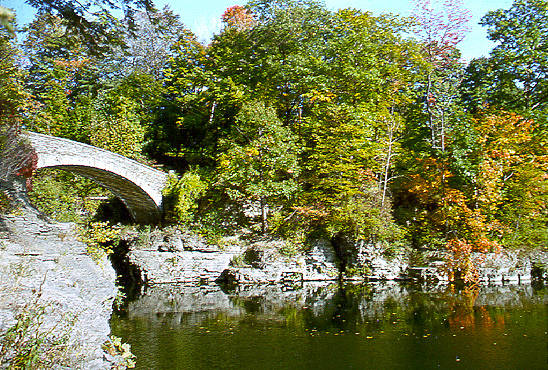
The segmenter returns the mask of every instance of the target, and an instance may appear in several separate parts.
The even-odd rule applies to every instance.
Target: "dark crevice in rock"
[[[101,203],[98,208],[94,217],[94,221],[107,221],[113,224],[121,224],[125,225],[132,224],[134,220],[126,206],[120,198],[115,197],[105,202]]]
[[[116,247],[114,247],[113,252],[110,256],[111,263],[116,273],[117,277],[116,283],[125,295],[126,299],[124,304],[139,297],[140,294],[143,287],[146,283],[146,275],[144,280],[140,267],[131,263],[128,257],[129,249],[129,242],[125,240],[121,240]]]
[[[342,233],[339,232],[333,236],[330,240],[332,246],[335,252],[336,259],[336,263],[339,271],[339,278],[342,279],[343,275],[346,271],[350,264],[353,256],[356,254],[356,250],[355,243]]]

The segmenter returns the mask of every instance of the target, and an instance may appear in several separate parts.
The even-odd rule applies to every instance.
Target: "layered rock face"
[[[144,246],[135,241],[131,242],[125,262],[137,267],[140,272],[142,282],[150,285],[168,283],[201,283],[222,282],[230,284],[235,283],[279,283],[297,281],[317,281],[336,280],[339,275],[335,254],[328,243],[318,243],[307,253],[289,257],[278,252],[283,245],[282,241],[263,241],[244,246],[236,243],[222,246],[207,244],[202,237],[191,234],[176,232],[168,237],[164,235],[156,235]]]
[[[26,206],[26,199],[21,199],[17,208],[10,215],[0,215],[0,335],[15,324],[18,316],[32,320],[32,330],[42,333],[44,338],[63,337],[63,345],[57,347],[58,362],[70,368],[107,369],[111,367],[111,363],[105,361],[102,346],[109,338],[110,330],[109,322],[112,311],[112,303],[117,291],[115,284],[116,275],[109,261],[105,258],[97,263],[86,253],[86,245],[76,240],[72,224],[50,223],[31,208]]]
[[[288,249],[284,241],[276,240],[254,242],[245,244],[237,242],[220,247],[208,244],[201,237],[188,233],[177,231],[168,235],[160,233],[152,236],[146,245],[140,245],[134,240],[130,242],[126,262],[137,267],[140,272],[141,280],[150,285],[165,283],[210,283],[215,281],[229,285],[274,283],[291,284],[313,281],[325,281],[341,279],[350,280],[382,281],[387,280],[411,280],[445,284],[449,281],[445,268],[446,255],[439,251],[402,251],[389,253],[382,247],[361,242],[346,246],[344,253],[337,251],[337,246],[327,240],[318,240],[312,244],[306,252],[289,256],[281,252]],[[481,281],[486,284],[529,283],[535,276],[535,266],[547,265],[548,254],[543,252],[504,251],[496,254],[478,255],[471,256],[476,262]],[[541,272],[537,278],[546,279],[546,272]]]

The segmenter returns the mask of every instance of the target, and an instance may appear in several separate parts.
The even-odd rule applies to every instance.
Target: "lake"
[[[156,286],[148,289],[138,298],[129,303],[124,311],[113,314],[111,322],[112,333],[130,343],[139,369],[436,369],[548,369],[548,294],[545,286],[497,286],[458,290],[450,286],[423,286],[388,282],[364,284],[306,283],[301,286],[242,286],[225,291],[216,285],[190,286]]]

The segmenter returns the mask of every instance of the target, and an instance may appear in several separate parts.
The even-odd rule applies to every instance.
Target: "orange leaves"
[[[444,177],[446,178],[452,176],[449,171],[446,170],[440,161],[434,158],[418,159],[415,160],[419,163],[420,169],[417,173],[410,176],[412,180],[408,185],[410,191],[419,195],[426,195],[430,196],[435,192],[439,191]]]
[[[476,202],[478,206],[492,212],[494,212],[496,208],[502,199],[502,190],[503,166],[495,160],[488,158],[481,163],[479,167],[479,172],[477,180],[477,187]]]
[[[461,271],[467,281],[472,281],[474,277],[473,271],[475,262],[471,257],[473,252],[486,252],[498,249],[498,243],[490,238],[494,235],[500,235],[501,226],[494,218],[489,216],[492,204],[496,205],[500,198],[499,189],[497,180],[475,195],[481,197],[479,201],[462,189],[452,186],[450,180],[453,176],[445,160],[430,158],[419,160],[419,169],[415,174],[410,176],[411,181],[407,183],[408,192],[412,194],[418,203],[419,208],[423,210],[421,214],[432,232],[436,233],[445,240],[445,244],[451,255],[447,265],[452,275],[457,271]],[[495,169],[486,165],[484,178],[488,178],[490,174],[498,179]],[[490,173],[494,171],[494,176]],[[478,204],[482,206],[473,206]]]
[[[536,127],[535,122],[530,119],[526,119],[514,113],[501,112],[497,114],[489,114],[475,120],[475,125],[477,130],[480,134],[479,142],[482,146],[486,155],[491,158],[498,158],[512,161],[519,160],[519,154],[529,150],[522,145],[531,141],[533,132]]]
[[[71,60],[59,59],[54,61],[54,65],[61,67],[65,69],[74,71],[79,69],[86,65],[89,61],[88,57],[82,59]]]
[[[237,5],[230,7],[223,13],[222,17],[222,21],[227,24],[228,27],[234,28],[239,30],[243,30],[251,28],[255,24],[255,20],[253,14],[244,7]]]
[[[472,243],[464,239],[451,239],[446,243],[446,247],[449,253],[445,267],[450,281],[462,280],[466,284],[475,283],[479,283],[479,275],[478,266],[485,260],[485,253],[492,251],[497,253],[500,252],[500,246],[495,242],[488,239],[484,236],[481,236]]]
[[[328,216],[328,212],[326,211],[325,207],[321,206],[296,206],[291,208],[298,213],[297,214],[304,217],[305,217],[311,220],[316,220],[314,221],[320,220]]]
[[[462,280],[465,284],[473,284],[479,282],[479,272],[477,267],[483,260],[484,256],[481,254],[472,254],[476,249],[474,245],[463,239],[452,239],[447,242],[446,246],[449,252],[449,257],[447,258],[445,267],[450,281]]]

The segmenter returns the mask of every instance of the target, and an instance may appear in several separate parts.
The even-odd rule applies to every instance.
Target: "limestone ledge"
[[[203,238],[190,233],[177,232],[169,235],[155,235],[145,247],[139,247],[136,242],[130,244],[130,249],[127,256],[128,262],[140,269],[142,281],[149,285],[172,283],[197,283],[204,284],[217,282],[229,285],[244,284],[291,284],[312,281],[328,281],[340,279],[362,281],[409,280],[431,282],[445,284],[449,282],[444,269],[445,254],[439,251],[403,251],[389,254],[381,247],[364,243],[352,245],[344,263],[346,273],[340,274],[341,262],[331,243],[325,240],[317,240],[306,253],[290,256],[279,252],[286,249],[282,240],[265,240],[246,244],[235,242],[223,247],[207,244]],[[529,283],[535,278],[535,265],[548,265],[548,253],[544,252],[505,251],[497,254],[474,255],[473,259],[477,265],[482,283],[493,285]],[[546,270],[536,278],[547,279]]]

